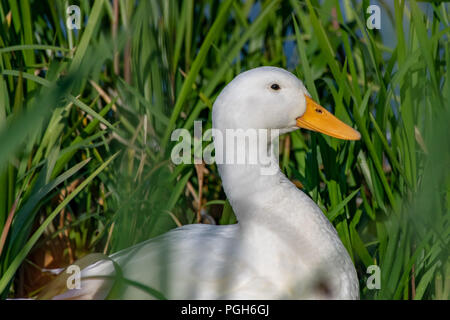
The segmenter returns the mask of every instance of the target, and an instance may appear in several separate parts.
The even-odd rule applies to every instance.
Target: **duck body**
[[[270,174],[261,174],[266,164],[246,164],[220,163],[218,167],[225,192],[238,219],[238,224],[223,226],[194,224],[183,226],[167,233],[111,255],[109,260],[102,260],[82,270],[81,289],[69,290],[55,299],[102,299],[106,298],[137,299],[158,298],[142,288],[129,284],[137,282],[155,290],[168,299],[359,299],[359,286],[355,268],[335,229],[315,203],[292,183],[279,169],[277,156],[270,156],[276,170]],[[213,127],[222,131],[229,129],[260,129],[276,130],[281,134],[297,129],[296,120],[307,112],[308,94],[301,81],[283,69],[268,67],[261,67],[242,73],[229,84],[217,98],[213,108]],[[130,280],[127,284],[113,290],[114,281],[100,277],[118,275],[117,266],[124,278]],[[271,138],[268,142],[269,150],[275,147]],[[224,153],[230,152],[225,148]]]
[[[221,226],[199,224],[180,227],[161,236],[144,242],[110,256],[111,260],[102,260],[82,270],[81,279],[81,289],[69,290],[54,299],[153,299],[163,297],[169,299],[357,299],[359,294],[358,283],[352,262],[331,225],[329,229],[320,227],[329,245],[311,250],[306,240],[308,236],[298,237],[299,243],[295,246],[285,248],[286,234],[280,235],[264,226],[249,226],[245,228],[238,224]],[[111,295],[112,288],[118,281],[106,281],[102,278],[118,275],[112,261],[118,265],[127,283],[119,287],[118,291]],[[162,296],[155,295],[136,286],[130,285],[130,281],[144,285],[159,292]],[[276,229],[277,225],[271,224],[270,229]],[[335,250],[337,246],[341,246],[340,252]],[[309,221],[305,227],[310,227]]]

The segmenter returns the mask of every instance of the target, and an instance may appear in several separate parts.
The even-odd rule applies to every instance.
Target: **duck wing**
[[[229,293],[234,291],[243,285],[243,281],[248,282],[249,276],[246,271],[246,266],[242,265],[236,240],[238,236],[238,225],[217,226],[202,224],[194,224],[177,228],[158,237],[146,241],[118,252],[108,257],[97,254],[89,255],[74,264],[81,266],[80,289],[67,289],[68,274],[64,272],[50,284],[44,292],[37,298],[44,299],[159,299],[163,298],[176,299],[218,299],[227,297]]]

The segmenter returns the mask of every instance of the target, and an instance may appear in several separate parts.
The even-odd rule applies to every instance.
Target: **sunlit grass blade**
[[[117,157],[118,153],[114,155],[101,165],[88,177],[72,192],[54,209],[45,220],[33,234],[8,267],[5,272],[0,279],[0,293],[5,289],[19,267],[23,260],[33,247],[43,233],[47,227],[51,222],[70,201],[80,192],[99,174]]]

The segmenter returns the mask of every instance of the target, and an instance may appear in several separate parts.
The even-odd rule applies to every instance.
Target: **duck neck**
[[[291,245],[292,252],[296,252],[298,244],[302,246],[302,252],[312,254],[306,258],[312,261],[333,255],[333,252],[344,252],[334,228],[314,202],[304,193],[295,186],[281,171],[278,164],[278,156],[275,152],[270,155],[272,171],[267,171],[267,165],[261,164],[218,164],[219,172],[221,176],[224,190],[236,216],[241,230],[241,235],[245,243],[252,247],[252,250],[262,250],[263,254],[267,248],[274,247],[278,244],[284,248],[286,243]],[[279,148],[272,140],[269,148]],[[258,242],[257,248],[253,245]]]
[[[299,198],[295,194],[304,194],[293,185],[289,180],[281,171],[279,167],[278,154],[275,150],[278,150],[278,135],[274,135],[267,145],[267,153],[253,150],[250,147],[240,151],[240,155],[247,160],[259,156],[257,163],[228,163],[218,164],[219,172],[223,183],[223,187],[233,209],[241,226],[253,225],[257,223],[268,222],[278,219],[287,212],[298,212],[302,208],[292,208],[296,205],[289,201],[290,197]],[[224,162],[230,150],[230,146],[224,143],[224,151],[223,156]],[[260,159],[261,153],[264,153],[265,159]],[[251,154],[257,151],[259,155]]]

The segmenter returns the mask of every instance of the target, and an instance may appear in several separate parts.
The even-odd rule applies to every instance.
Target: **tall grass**
[[[363,299],[448,299],[450,290],[449,239],[449,146],[448,135],[450,80],[446,69],[450,58],[448,6],[444,3],[423,4],[410,1],[381,2],[383,29],[390,23],[394,26],[395,36],[366,28],[368,1],[192,1],[153,1],[101,0],[77,2],[83,15],[81,31],[68,30],[64,25],[66,1],[40,1],[18,2],[1,0],[0,5],[0,235],[0,291],[3,297],[34,296],[50,277],[41,269],[65,266],[89,252],[111,253],[162,233],[179,225],[198,222],[235,223],[235,218],[221,188],[221,182],[215,166],[174,165],[169,159],[171,147],[170,134],[174,128],[192,129],[194,120],[201,120],[205,129],[211,127],[211,109],[213,101],[225,84],[242,71],[263,65],[274,65],[290,69],[302,79],[313,97],[347,123],[355,123],[362,136],[361,142],[343,142],[315,133],[298,131],[282,137],[280,165],[287,175],[318,203],[334,225],[357,267]],[[371,291],[366,285],[369,265],[381,266],[381,288]],[[386,36],[396,37],[395,46],[389,47],[382,42]]]

